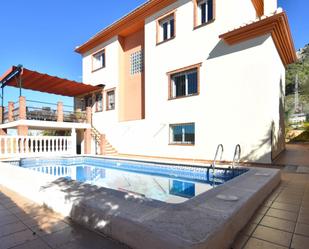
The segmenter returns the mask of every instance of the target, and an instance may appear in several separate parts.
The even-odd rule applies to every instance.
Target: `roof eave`
[[[272,16],[262,18],[255,22],[220,35],[219,38],[224,40],[228,45],[233,45],[267,34],[271,34],[272,37],[282,61],[285,66],[289,64],[294,63],[297,59],[294,44],[289,25],[287,16],[285,12],[281,12]]]

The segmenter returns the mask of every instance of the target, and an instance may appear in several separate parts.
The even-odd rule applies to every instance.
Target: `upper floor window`
[[[195,14],[196,12],[196,26],[199,26],[207,23],[213,20],[214,18],[214,8],[213,1],[215,0],[197,0],[196,9],[197,7]]]
[[[107,101],[106,108],[108,110],[115,110],[115,90],[108,90],[106,93],[106,103]]]
[[[170,125],[170,144],[181,144],[194,145],[195,143],[195,123],[189,123],[185,124],[174,124]]]
[[[102,112],[103,110],[102,95],[102,93],[98,93],[96,96],[96,112]]]
[[[134,52],[130,56],[130,74],[133,75],[141,73],[143,70],[143,50],[142,50]]]
[[[158,21],[158,28],[157,33],[158,31],[157,38],[157,43],[160,43],[171,39],[175,37],[175,13],[173,13],[163,18]]]
[[[199,93],[199,66],[193,66],[182,70],[180,70],[173,73],[169,74],[170,79],[169,80],[170,84],[169,88],[170,90],[170,94],[169,99],[173,99],[182,97],[186,97],[196,95]]]
[[[105,66],[106,61],[105,60],[105,49],[97,53],[95,53],[92,57],[92,70],[95,71],[99,69],[104,68]]]

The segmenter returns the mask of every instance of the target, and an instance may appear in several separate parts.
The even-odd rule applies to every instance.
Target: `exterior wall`
[[[235,144],[241,144],[243,160],[265,163],[271,163],[271,147],[276,151],[273,156],[281,151],[283,147],[279,116],[280,79],[282,79],[281,89],[284,89],[284,74],[285,70],[270,35],[257,38],[235,46],[229,46],[219,39],[219,35],[238,26],[255,19],[256,13],[251,1],[238,0],[234,1],[216,1],[216,20],[210,24],[196,29],[193,28],[193,2],[189,0],[179,0],[174,4],[162,10],[154,16],[147,18],[145,25],[145,120],[118,122],[115,111],[94,114],[93,123],[100,132],[105,134],[109,142],[117,149],[118,153],[167,157],[199,159],[213,159],[217,145],[221,143],[225,146],[224,160],[232,160]],[[200,70],[200,94],[197,96],[173,100],[168,100],[168,79],[167,72],[198,63],[202,63]],[[195,146],[181,146],[169,145],[169,124],[195,122]],[[176,38],[156,46],[156,19],[176,8]],[[84,63],[85,80],[98,77],[89,75],[89,67]],[[111,59],[107,48],[107,66]],[[240,15],[238,6],[242,6]],[[116,114],[118,106],[116,101]],[[117,43],[114,38],[113,43]]]
[[[144,29],[141,30],[121,39],[120,45],[121,45],[119,53],[121,58],[120,77],[120,83],[118,92],[120,97],[119,100],[119,121],[139,120],[144,118],[144,72],[138,74],[132,75],[130,73],[130,55],[133,53],[144,49]]]

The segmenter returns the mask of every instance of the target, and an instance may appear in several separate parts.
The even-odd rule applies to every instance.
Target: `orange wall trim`
[[[139,120],[144,119],[144,102],[145,98],[144,87],[144,69],[141,73],[137,73],[131,76],[130,69],[131,64],[130,61],[131,54],[144,49],[144,28],[126,37],[122,37],[119,41],[121,45],[120,48],[120,56],[121,54],[120,62],[121,64],[120,69],[119,104],[119,121],[124,121]]]
[[[256,10],[257,16],[261,17],[264,13],[264,0],[251,0]]]
[[[246,41],[266,34],[271,34],[274,42],[282,61],[285,66],[294,62],[297,60],[295,49],[286,13],[282,12],[258,21],[243,27],[234,30],[221,35],[219,37],[224,40],[227,44],[232,45]]]
[[[150,16],[162,9],[168,6],[177,1],[178,0],[152,0],[147,2],[130,13],[110,26],[100,32],[91,38],[87,42],[80,46],[75,50],[78,53],[83,54],[108,40],[117,35],[123,36],[127,36],[139,30],[144,27],[145,19]]]

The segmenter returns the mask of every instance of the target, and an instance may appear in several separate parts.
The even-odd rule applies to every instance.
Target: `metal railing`
[[[221,149],[221,152],[219,161],[221,161],[223,155],[224,149],[223,145],[221,144],[220,143],[217,147],[216,153],[213,161],[212,166],[213,171],[215,171],[216,165],[216,164],[218,157],[220,149]]]
[[[82,111],[75,112],[73,111],[69,112],[71,111],[63,111],[63,121],[66,122],[67,122],[84,123],[86,120],[86,112]]]
[[[51,121],[57,121],[57,111],[52,109],[48,107],[40,107],[42,108],[27,106],[26,109],[26,116],[27,120],[32,120]]]
[[[238,166],[240,161],[241,155],[241,147],[238,143],[235,148],[233,160],[232,165],[232,169],[234,169],[237,163]]]

